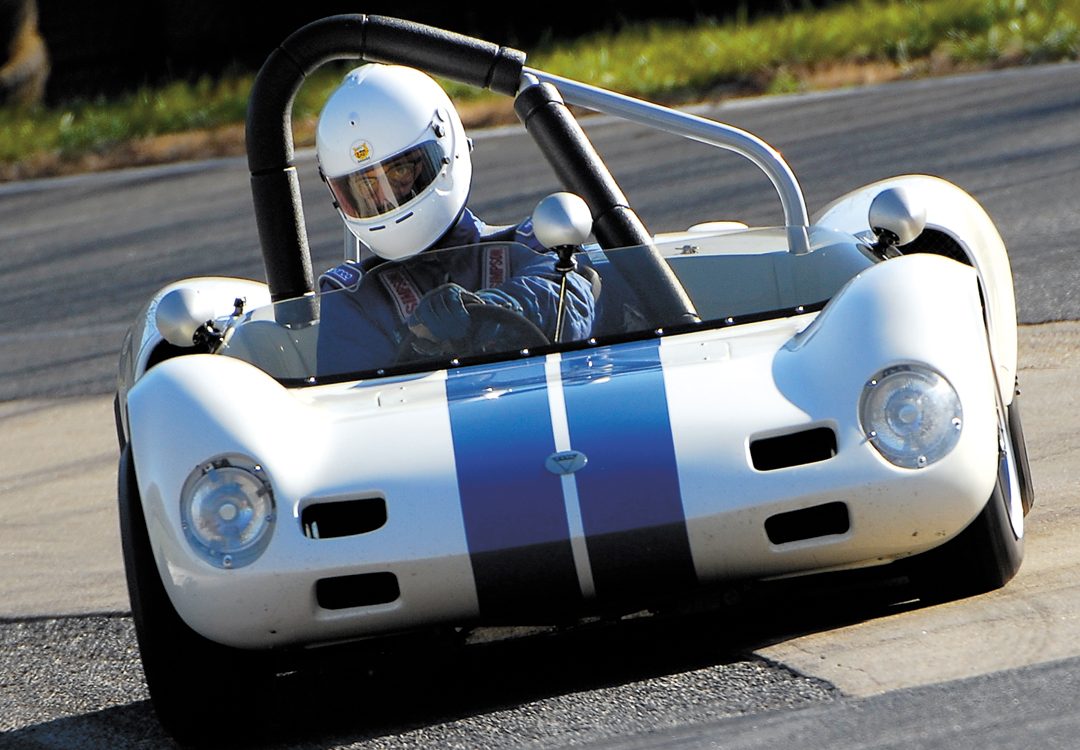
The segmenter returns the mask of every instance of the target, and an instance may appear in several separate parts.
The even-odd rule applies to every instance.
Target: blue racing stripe
[[[498,619],[525,615],[556,616],[578,608],[582,598],[572,551],[561,480],[544,468],[544,460],[555,451],[543,360],[449,371],[447,390],[459,489],[471,561],[477,586],[481,617]]]
[[[575,474],[582,518],[597,597],[602,603],[662,597],[683,591],[696,582],[680,491],[658,343],[653,341],[563,355],[562,372],[571,447],[587,455],[588,464]]]

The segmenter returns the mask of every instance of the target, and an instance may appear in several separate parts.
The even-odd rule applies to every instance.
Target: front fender
[[[129,391],[145,373],[155,350],[165,341],[156,324],[156,311],[161,299],[172,290],[182,288],[192,288],[207,296],[214,311],[214,318],[225,318],[234,310],[234,301],[238,298],[245,298],[247,310],[270,303],[269,291],[264,283],[242,278],[218,277],[201,277],[181,280],[167,285],[155,292],[135,317],[127,332],[119,357],[117,384],[117,411],[118,431],[126,439],[130,432],[126,408]]]
[[[1011,404],[1017,370],[1017,324],[1015,294],[1010,262],[1005,245],[994,223],[982,206],[966,191],[942,178],[926,175],[902,175],[866,185],[839,198],[826,206],[815,218],[814,223],[851,234],[867,236],[870,232],[868,214],[870,203],[885,188],[902,187],[926,208],[927,228],[945,233],[961,246],[969,262],[977,271],[984,307],[984,314],[997,381],[1003,404]]]

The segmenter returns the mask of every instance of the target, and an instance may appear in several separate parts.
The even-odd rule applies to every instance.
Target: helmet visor
[[[348,216],[355,219],[372,218],[392,211],[404,205],[419,195],[434,182],[441,170],[443,162],[443,149],[434,141],[428,141],[410,148],[378,163],[345,175],[326,179],[342,211]]]

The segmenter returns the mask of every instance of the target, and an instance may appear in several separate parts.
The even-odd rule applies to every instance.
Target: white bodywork
[[[1034,497],[1013,385],[1017,368],[1015,300],[1006,248],[987,214],[965,191],[938,178],[908,174],[861,187],[830,204],[812,222],[802,189],[779,150],[737,127],[526,67],[519,51],[376,16],[341,15],[310,23],[271,54],[252,88],[247,137],[253,203],[267,280],[188,278],[158,292],[139,315],[122,349],[116,407],[121,449],[118,501],[125,567],[147,686],[162,724],[181,741],[228,738],[237,725],[227,713],[202,712],[206,674],[223,674],[257,704],[279,685],[272,677],[309,661],[297,651],[368,639],[379,652],[410,646],[413,636],[466,643],[531,630],[722,606],[730,592],[773,590],[770,582],[844,570],[841,580],[889,581],[887,594],[932,602],[990,591],[1011,579],[1022,561],[1024,516]],[[437,242],[407,242],[392,254],[346,242],[344,262],[314,277],[289,124],[292,104],[307,73],[327,61],[358,57],[437,67],[438,74],[514,96],[516,112],[567,192],[542,199],[527,222],[503,229],[458,222]],[[578,106],[747,158],[771,181],[782,210],[781,226],[752,228],[738,221],[704,221],[679,232],[651,236],[569,109]],[[370,231],[386,240],[415,219],[424,199],[394,189],[400,213],[382,213]],[[339,201],[355,201],[377,173],[346,166],[350,177],[330,187]],[[343,138],[343,159],[360,159],[379,144]],[[427,145],[411,156],[437,171]],[[446,118],[435,116],[430,132],[442,139]],[[369,213],[386,209],[373,193]]]
[[[903,175],[871,184],[838,199],[821,210],[814,218],[814,224],[857,235],[869,234],[868,217],[869,204],[880,191],[892,187],[904,187],[921,202],[926,211],[927,228],[943,232],[958,242],[978,272],[981,288],[986,300],[987,327],[1003,403],[1007,405],[1012,401],[1017,371],[1017,319],[1011,266],[1003,240],[984,208],[969,194],[957,186],[940,178],[926,175]]]
[[[678,482],[694,571],[700,583],[744,577],[760,578],[877,564],[927,550],[955,536],[981,511],[995,484],[998,454],[996,397],[975,270],[939,256],[918,255],[882,262],[857,275],[821,312],[662,338],[658,348]],[[468,623],[480,614],[455,461],[470,448],[452,433],[445,373],[289,389],[237,358],[205,354],[172,358],[141,374],[155,333],[146,331],[126,395],[126,416],[147,526],[162,580],[177,611],[192,628],[215,641],[239,647],[267,647],[332,641],[437,623]],[[180,526],[179,495],[189,473],[212,457],[238,454],[257,460],[270,478],[277,503],[277,523],[266,551],[252,565],[230,570],[213,567],[191,551]],[[921,470],[898,469],[878,455],[858,425],[858,400],[867,379],[887,366],[922,362],[946,376],[964,405],[964,428],[958,446],[939,462]],[[386,525],[362,535],[313,540],[302,533],[299,514],[311,503],[359,496],[386,499]],[[836,433],[836,455],[827,460],[770,471],[755,470],[749,456],[751,440],[827,425]],[[319,607],[314,591],[318,579],[369,572],[394,573],[401,595],[391,603],[331,610]],[[768,517],[829,502],[845,503],[851,520],[848,531],[779,545],[770,542],[763,525]],[[556,449],[570,448],[559,353],[546,356],[543,383],[487,390],[476,398],[509,402],[529,389],[546,388]],[[579,584],[586,600],[595,593],[575,485],[591,466],[560,479]],[[1009,349],[1005,322],[994,322],[1000,368],[1015,368],[1015,348]],[[211,283],[227,307],[238,293],[216,279]],[[500,363],[497,367],[507,380],[522,363]],[[839,207],[825,217],[835,225],[842,223]],[[612,434],[613,443],[635,439],[634,435]]]
[[[229,277],[200,277],[181,280],[165,286],[154,295],[137,315],[126,336],[120,355],[118,381],[118,400],[121,405],[126,403],[128,392],[138,378],[147,371],[151,356],[166,339],[157,328],[156,314],[158,303],[172,290],[185,288],[197,290],[206,299],[208,308],[213,310],[215,319],[226,318],[234,309],[236,299],[244,299],[246,307],[253,308],[270,304],[270,295],[266,284],[248,279]],[[120,409],[119,417],[126,435],[129,431],[127,425],[126,410]]]
[[[964,531],[995,492],[1017,366],[1016,315],[1009,261],[1000,237],[984,210],[962,189],[936,178],[909,174],[862,187],[830,204],[811,222],[800,186],[779,152],[749,132],[524,67],[521,85],[555,85],[566,101],[743,155],[767,174],[781,201],[785,227],[755,231],[735,222],[707,222],[646,249],[663,277],[659,295],[691,317],[680,293],[692,300],[705,329],[679,334],[639,322],[610,282],[641,266],[616,263],[613,250],[590,255],[590,263],[606,263],[604,304],[616,313],[616,335],[594,320],[591,343],[540,356],[507,354],[502,361],[410,375],[314,385],[317,314],[283,327],[272,314],[236,328],[230,354],[189,354],[165,359],[154,308],[168,288],[155,297],[136,323],[122,355],[118,400],[158,573],[178,614],[192,629],[221,644],[249,648],[320,644],[438,624],[467,625],[512,616],[519,625],[640,603],[638,588],[665,595],[669,574],[673,592],[725,580],[762,579],[882,564],[933,549]],[[871,379],[903,367],[934,370],[953,388],[963,412],[939,423],[961,428],[957,443],[921,468],[901,468],[885,459],[860,421],[860,399]],[[242,565],[214,564],[192,547],[182,523],[181,496],[188,479],[212,465],[248,465],[267,478],[276,505],[265,549]],[[925,205],[926,226],[958,242],[970,264],[924,252],[883,260],[867,222],[870,204],[882,189],[898,187]],[[337,536],[314,533],[301,521],[307,511],[346,501],[373,502],[386,509],[378,524]],[[196,279],[173,285],[195,287],[217,316],[228,319],[239,296],[250,310],[271,300],[266,285],[244,280]],[[395,580],[385,597],[322,596],[326,589],[361,580]],[[758,462],[755,451],[780,440],[781,463]],[[798,528],[808,518],[814,530],[775,534],[776,520]],[[798,441],[827,433],[825,448]],[[1019,535],[1023,516],[1014,503],[1013,520]]]

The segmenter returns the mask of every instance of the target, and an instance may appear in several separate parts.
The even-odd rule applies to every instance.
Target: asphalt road
[[[884,86],[840,93],[738,102],[707,113],[755,132],[781,148],[802,182],[812,213],[853,186],[902,172],[937,173],[974,193],[997,221],[1011,253],[1021,322],[1021,353],[1025,417],[1040,503],[1029,518],[1027,559],[1019,577],[1001,592],[933,608],[897,605],[861,588],[732,603],[720,612],[674,622],[635,621],[466,649],[441,659],[375,669],[344,657],[282,685],[282,704],[252,714],[239,687],[208,669],[208,710],[236,710],[259,726],[259,746],[369,748],[440,747],[723,747],[952,748],[1075,747],[1080,721],[1075,699],[1080,663],[1080,598],[1073,541],[1080,526],[1076,464],[1080,448],[1071,423],[1080,399],[1080,269],[1071,242],[1080,227],[1076,190],[1080,183],[1080,66],[1066,65]],[[223,161],[0,186],[0,317],[0,563],[0,748],[168,747],[147,702],[123,586],[113,506],[116,458],[109,401],[122,334],[141,304],[160,285],[187,275],[221,274],[262,277],[243,159]],[[650,228],[659,232],[706,219],[739,219],[755,225],[779,222],[779,205],[765,179],[730,155],[596,120],[587,129]],[[513,221],[558,184],[530,144],[509,131],[477,133],[475,207],[491,221]],[[305,153],[300,168],[316,268],[339,258],[341,230]]]
[[[997,222],[1012,256],[1020,318],[1023,323],[1080,319],[1080,270],[1074,238],[1080,235],[1076,120],[1080,105],[1080,67],[1068,65],[941,80],[897,84],[853,92],[732,103],[713,115],[756,133],[782,151],[801,181],[812,214],[840,195],[863,184],[900,173],[930,172],[955,182],[979,199]],[[107,393],[115,388],[116,355],[125,330],[145,300],[160,286],[188,275],[233,275],[263,278],[245,160],[233,159],[182,167],[140,169],[93,176],[0,185],[0,242],[5,266],[0,285],[0,400]],[[589,129],[596,145],[650,230],[676,230],[706,219],[738,219],[755,226],[781,223],[780,207],[769,183],[752,165],[726,152],[639,128],[607,125],[601,120]],[[473,207],[491,223],[518,221],[546,194],[560,188],[534,145],[514,128],[511,135],[477,136]],[[341,230],[308,152],[298,160],[315,268],[331,266],[341,257]]]

